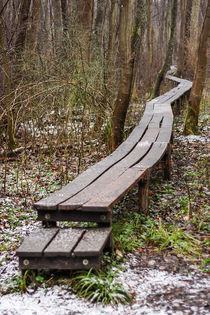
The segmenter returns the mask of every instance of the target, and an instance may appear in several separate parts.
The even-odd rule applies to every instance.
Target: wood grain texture
[[[147,128],[148,124],[152,118],[153,114],[152,110],[150,109],[150,105],[148,105],[148,110],[143,116],[138,126],[134,129],[125,142],[124,142],[111,154],[106,158],[102,160],[88,169],[74,180],[61,189],[51,194],[46,198],[42,199],[34,204],[34,209],[44,210],[49,209],[54,210],[58,209],[58,205],[68,199],[75,195],[91,184],[93,182],[105,172],[122,159],[134,148],[137,143],[141,138]]]
[[[82,237],[85,232],[85,230],[83,229],[70,228],[66,229],[60,229],[58,233],[57,234],[44,251],[44,256],[47,257],[64,256],[68,257],[70,256],[73,249],[78,244]]]
[[[31,257],[41,257],[43,253],[44,250],[54,237],[55,237],[59,230],[56,228],[51,228],[47,229],[39,228],[31,233],[29,236],[27,236],[19,248],[16,252],[17,256],[26,257],[30,256]]]
[[[65,211],[67,210],[48,210],[42,211],[44,210],[38,210],[38,215],[37,220],[40,221],[45,221],[46,219],[45,217],[50,215],[50,220],[53,221],[60,221],[81,222],[92,222],[103,223],[107,223],[111,224],[112,217],[110,212],[98,212],[100,213],[94,212],[89,212],[91,211],[85,212],[77,210]]]
[[[134,166],[132,167],[137,168],[143,170],[145,170],[151,168],[157,164],[160,161],[164,154],[167,148],[168,143],[162,142],[155,142],[152,147],[148,154],[138,163]]]
[[[100,177],[93,183],[86,188],[86,189],[70,199],[59,205],[59,210],[68,210],[80,208],[83,210],[83,205],[91,199],[96,196],[100,196],[106,188],[111,182],[115,182],[126,170],[145,156],[150,148],[151,144],[147,141],[143,142],[141,141],[125,158],[115,165]]]
[[[88,230],[86,230],[86,231],[79,243],[74,250],[74,253],[76,257],[81,257],[81,256],[85,257],[94,256],[99,256],[103,250],[106,244],[111,233],[111,228],[92,228]]]
[[[131,168],[130,168],[124,173],[116,180],[112,182],[107,186],[103,190],[100,195],[96,196],[91,199],[86,203],[83,206],[83,211],[89,211],[91,208],[91,211],[104,211],[105,209],[110,210],[111,210],[115,203],[133,187],[144,175],[146,171],[147,170],[140,170],[133,167]]]
[[[90,257],[89,256],[87,260],[85,257],[67,257],[62,257],[27,257],[27,263],[28,261],[27,267],[24,263],[25,259],[22,257],[19,258],[19,268],[22,270],[30,269],[49,270],[88,270],[92,267],[93,268],[99,269],[101,267],[101,263],[102,257],[98,256]]]

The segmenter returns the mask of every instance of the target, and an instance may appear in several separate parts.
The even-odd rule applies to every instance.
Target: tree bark
[[[171,16],[172,21],[171,22],[170,36],[167,49],[165,60],[159,72],[156,80],[154,86],[152,93],[151,98],[155,98],[155,97],[159,96],[160,92],[160,87],[165,75],[171,64],[172,60],[173,51],[174,47],[174,42],[176,26],[177,10],[177,0],[174,0],[173,2]]]
[[[180,3],[181,17],[180,36],[179,43],[178,63],[177,70],[177,76],[182,77],[183,70],[184,58],[184,37],[185,31],[184,33],[185,25],[186,7],[186,0],[182,0]]]
[[[39,14],[40,10],[41,0],[33,0],[32,17],[31,22],[28,28],[27,33],[26,44],[26,48],[29,50],[33,53],[35,52],[37,45],[37,38],[38,26]]]
[[[210,0],[209,0],[206,8],[206,12],[204,18],[201,32],[199,40],[199,44],[197,53],[197,57],[195,73],[193,83],[192,90],[191,90],[189,102],[187,112],[184,129],[184,134],[186,135],[190,134],[194,134],[198,132],[198,121],[200,109],[200,103],[205,83],[207,65],[208,55],[207,56],[209,40],[210,32]]]
[[[147,48],[148,52],[147,69],[147,87],[149,88],[151,85],[152,62],[153,58],[153,40],[152,36],[153,32],[152,17],[152,7],[153,1],[151,0],[149,0],[147,6],[148,6],[147,9],[148,27],[147,28]]]
[[[132,92],[132,88],[135,76],[134,72],[135,68],[135,58],[136,60],[135,52],[139,52],[140,37],[138,33],[141,20],[140,16],[137,16],[137,12],[135,12],[136,16],[132,16],[136,4],[135,0],[121,0],[120,13],[119,38],[120,69],[120,74],[119,85],[116,99],[114,105],[111,127],[111,149],[113,150],[122,142],[123,138],[123,133],[126,115],[129,104],[130,99]],[[144,0],[138,0],[138,6],[143,3],[144,5]]]
[[[18,51],[22,51],[23,50],[25,45],[26,35],[29,19],[29,14],[31,2],[31,0],[21,0],[21,2],[19,16],[18,28],[17,33],[18,31],[15,41],[15,46]]]
[[[16,144],[15,137],[15,133],[14,120],[12,107],[11,90],[11,77],[9,61],[7,54],[7,47],[5,37],[4,27],[3,24],[2,17],[0,14],[0,46],[2,62],[3,74],[4,79],[4,83],[5,105],[7,118],[6,120],[7,128],[7,132],[6,130],[7,136],[8,146],[11,150],[15,148]],[[1,6],[0,4],[0,8],[1,10]]]
[[[189,60],[188,61],[189,56],[189,52],[190,28],[191,23],[192,7],[192,0],[187,0],[186,9],[185,25],[184,34],[184,61],[182,75],[186,77],[188,72],[188,68]]]

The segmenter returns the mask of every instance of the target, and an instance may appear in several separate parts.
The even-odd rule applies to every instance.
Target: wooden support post
[[[138,184],[139,188],[139,212],[146,214],[148,213],[149,203],[149,188],[150,172],[148,171],[144,177],[145,178],[142,178]]]
[[[164,156],[162,160],[162,164],[164,176],[164,179],[169,180],[170,180],[171,163],[171,146],[169,143],[168,146]]]
[[[57,222],[55,221],[42,221],[42,226],[45,228],[57,227]]]
[[[170,140],[170,144],[173,144],[174,142],[174,132],[172,131]]]
[[[108,253],[113,254],[113,241],[112,232],[111,235],[110,235],[108,240],[105,246],[104,251],[105,252],[110,252]]]

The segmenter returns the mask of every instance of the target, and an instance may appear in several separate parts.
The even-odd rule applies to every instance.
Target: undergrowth
[[[209,245],[209,239],[207,233],[209,229],[208,184],[208,156],[200,144],[186,145],[181,149],[175,147],[173,155],[174,163],[172,181],[165,182],[160,175],[160,169],[156,169],[152,175],[152,180],[149,193],[150,199],[150,206],[148,216],[137,212],[137,192],[134,188],[113,210],[113,224],[114,252],[111,258],[107,253],[104,257],[101,270],[92,270],[75,273],[69,273],[64,276],[59,273],[51,274],[40,272],[26,271],[23,277],[19,274],[12,278],[7,280],[0,284],[0,294],[7,294],[15,291],[21,293],[34,291],[40,287],[45,288],[60,285],[65,289],[93,302],[101,302],[106,304],[129,303],[133,301],[133,295],[118,279],[119,271],[124,269],[123,264],[126,260],[126,254],[136,251],[140,252],[148,247],[159,255],[164,251],[169,251],[176,255],[181,254],[184,258],[192,260],[199,264],[202,272],[209,272],[209,260],[206,256]],[[1,198],[5,200],[0,207],[0,212],[3,235],[0,244],[2,255],[0,266],[2,266],[11,258],[11,254],[20,242],[20,231],[23,227],[32,224],[32,213],[30,207],[34,201],[65,184],[67,179],[73,178],[77,171],[77,160],[72,155],[71,162],[71,168],[73,172],[69,174],[69,161],[57,155],[46,157],[42,153],[42,160],[29,155],[15,162],[7,161],[1,169],[2,175],[1,184],[3,188]],[[83,152],[90,158],[87,164],[92,164],[97,157],[96,153]],[[181,133],[181,128],[176,125],[176,131]],[[185,157],[188,156],[193,157],[192,161]],[[198,150],[203,151],[200,155]]]

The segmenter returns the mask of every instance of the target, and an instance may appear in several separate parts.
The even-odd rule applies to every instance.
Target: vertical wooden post
[[[149,201],[149,186],[150,172],[148,171],[144,177],[145,178],[141,179],[139,183],[138,182],[139,190],[139,212],[146,214],[148,213]]]
[[[112,233],[111,233],[104,248],[104,252],[110,252],[108,253],[113,254],[113,240]],[[110,217],[110,221],[108,222],[99,222],[97,223],[98,227],[112,227],[112,217]]]
[[[108,253],[113,254],[113,241],[112,232],[111,235],[110,235],[104,248],[104,252],[110,252]]]
[[[171,144],[168,144],[168,146],[164,156],[162,160],[162,164],[164,176],[164,179],[169,180],[170,180],[171,162]]]
[[[42,226],[45,228],[57,227],[57,222],[55,221],[42,221]]]

